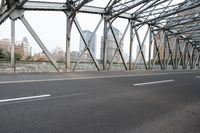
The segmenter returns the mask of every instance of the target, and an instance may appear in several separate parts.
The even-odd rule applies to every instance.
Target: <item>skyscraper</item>
[[[115,40],[112,34],[111,30],[109,30],[107,36],[106,44],[107,58],[106,56],[107,60],[111,61],[112,58],[117,47]],[[113,27],[113,30],[117,41],[119,42],[122,36],[122,34],[117,28]],[[119,63],[121,60],[121,58],[119,52],[115,55],[114,62],[115,62]],[[101,54],[100,58],[103,59],[103,36],[101,39]],[[123,46],[124,44],[122,40],[121,46],[121,50],[123,53]]]
[[[27,38],[25,37],[24,37],[21,43],[21,47],[23,48],[23,53],[25,58],[31,56],[31,47],[29,43]]]
[[[95,58],[96,58],[96,34],[93,39],[91,41],[89,45],[89,47],[91,51]],[[85,30],[83,31],[86,42],[88,43],[89,40],[92,34],[92,32],[88,30]],[[80,40],[79,51],[82,52],[84,50],[85,44],[82,39],[81,37]],[[88,52],[85,52],[84,58],[85,57],[86,58],[90,58],[90,54],[89,56]]]

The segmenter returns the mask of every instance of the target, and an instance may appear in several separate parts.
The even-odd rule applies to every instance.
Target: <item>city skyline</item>
[[[24,60],[30,57],[31,57],[32,53],[32,49],[29,43],[27,38],[25,37],[23,37],[23,39],[19,41],[20,40],[15,41],[15,53],[19,54],[20,55],[22,60]],[[0,49],[6,52],[12,53],[11,52],[11,40],[9,39],[4,38],[6,39],[0,39]]]
[[[59,47],[66,51],[66,22],[64,14],[59,12],[53,12],[49,14],[45,12],[39,12],[35,11],[37,12],[25,12],[25,15],[27,19],[44,44],[47,48],[48,50],[52,52],[56,47]],[[36,53],[42,52],[42,51],[38,45],[24,26],[21,22],[17,20],[16,23],[16,40],[20,40],[25,36],[27,37],[31,45],[33,54]],[[80,21],[84,21],[80,25],[83,30],[87,30],[93,32],[102,16],[98,15],[89,15],[82,13],[78,14],[77,15],[77,20]],[[73,23],[72,29],[71,42],[71,46],[70,48],[71,52],[74,51],[79,51],[80,39],[80,35],[74,24]],[[100,60],[101,38],[103,35],[103,24],[102,22],[99,28],[96,33],[96,58]],[[8,20],[0,26],[0,30],[6,31],[4,32],[0,32],[0,39],[3,38],[10,38],[10,20]],[[118,19],[113,23],[113,27],[117,27],[121,33],[123,33],[127,25],[127,21],[124,19]],[[128,33],[124,38],[123,53],[123,55],[128,55],[129,57],[129,52],[130,36]],[[137,53],[137,46],[138,44],[136,38],[133,43],[133,49],[132,59],[135,60]],[[38,21],[36,20],[43,20],[45,15],[50,16],[48,17],[47,17],[45,21],[49,22],[49,25],[45,24]],[[145,26],[138,30],[139,34],[144,34],[147,28]],[[86,22],[86,20],[88,20],[91,19],[90,23]],[[56,20],[61,20],[61,17],[63,21],[58,21]],[[129,29],[127,30],[130,30],[130,26]],[[56,19],[51,19],[54,18]]]
[[[50,15],[46,12],[40,12],[34,11],[36,12],[25,12],[25,16],[35,31],[41,39],[49,51],[53,51],[56,47],[61,47],[65,52],[66,40],[66,17],[64,13],[58,12],[52,12]],[[41,52],[41,49],[24,26],[18,19],[16,22],[16,40],[20,40],[25,36],[27,37],[32,47],[33,54],[34,53]],[[83,14],[77,14],[77,18],[79,21],[83,21],[84,22],[80,24],[83,30],[88,30],[93,32],[101,17],[100,15],[89,15],[85,14],[81,13]],[[79,41],[80,35],[77,30],[74,24],[73,24],[72,28],[71,45],[71,51],[79,51]],[[10,20],[6,20],[0,27],[0,30],[5,32],[0,32],[0,39],[5,38],[10,38],[10,30],[11,32],[10,25]],[[97,49],[100,49],[101,36],[103,36],[103,23],[102,23],[96,33],[97,37]],[[125,31],[124,30],[127,24],[127,21],[122,19],[123,20],[118,20],[113,24],[115,27],[119,27],[120,32],[121,31]],[[45,21],[48,21],[48,26],[46,23],[42,23],[37,20],[43,20],[45,15],[49,17],[45,17]],[[125,49],[126,53],[128,53],[128,44]],[[97,58],[100,58],[100,53],[97,52]],[[86,21],[90,19],[90,24]],[[128,41],[128,35],[126,40]],[[56,21],[58,20],[63,20],[61,21]]]

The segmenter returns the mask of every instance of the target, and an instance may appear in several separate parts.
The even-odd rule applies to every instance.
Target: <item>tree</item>
[[[0,49],[0,60],[11,60],[11,53],[2,49]],[[15,60],[18,60],[16,61],[21,60],[22,56],[20,54],[16,53],[15,54]]]
[[[2,49],[0,49],[0,59],[3,60],[7,60],[11,57],[10,56],[9,52],[6,51]]]

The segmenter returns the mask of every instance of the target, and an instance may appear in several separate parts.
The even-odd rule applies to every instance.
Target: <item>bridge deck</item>
[[[200,86],[199,81],[200,71],[149,71],[121,72],[111,72],[93,72],[59,73],[18,74],[5,74],[0,76],[0,132],[12,133],[14,132],[27,133],[58,133],[56,132],[83,133],[153,133],[157,132],[162,133],[196,133],[200,131],[200,119],[199,115],[200,111]]]

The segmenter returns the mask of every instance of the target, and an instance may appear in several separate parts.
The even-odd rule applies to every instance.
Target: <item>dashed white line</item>
[[[73,93],[75,94],[71,94],[63,95],[53,96],[49,94],[45,95],[34,96],[24,97],[16,98],[8,99],[4,99],[0,100],[0,105],[10,104],[23,103],[37,101],[52,99],[57,99],[62,98],[73,97],[85,95],[87,94],[83,93]]]
[[[146,85],[157,84],[171,82],[176,81],[172,79],[169,80],[164,80],[160,81],[148,82],[142,83],[132,84],[135,86],[141,86]]]
[[[44,95],[32,96],[24,97],[14,98],[8,99],[4,99],[0,100],[0,103],[9,102],[19,101],[26,100],[34,99],[43,98],[49,97],[52,95],[49,94]]]

